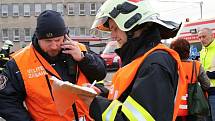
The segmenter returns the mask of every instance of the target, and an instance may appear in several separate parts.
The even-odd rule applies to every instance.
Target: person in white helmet
[[[0,74],[1,72],[5,67],[5,63],[9,60],[10,56],[9,58],[10,53],[10,49],[13,45],[13,42],[9,40],[5,40],[5,41],[2,47],[1,46],[0,55]]]
[[[115,74],[112,81],[113,83],[112,87],[109,92],[108,99],[100,96],[92,97],[88,97],[84,95],[78,95],[89,107],[90,116],[97,121],[114,121],[112,120],[121,121],[125,121],[129,120],[134,121],[174,121],[177,115],[178,110],[181,97],[181,93],[185,90],[184,85],[185,81],[181,66],[180,58],[176,52],[161,44],[161,39],[167,39],[175,36],[178,30],[179,25],[173,22],[160,20],[158,14],[152,10],[148,0],[107,0],[99,9],[92,27],[103,31],[110,31],[112,39],[117,41],[120,48],[114,51],[122,58],[122,66]]]
[[[9,56],[10,52],[10,48],[14,46],[12,45],[14,45],[12,41],[8,40],[5,40],[5,41],[2,47],[1,48],[0,54],[1,53],[2,54],[6,54],[4,55]]]

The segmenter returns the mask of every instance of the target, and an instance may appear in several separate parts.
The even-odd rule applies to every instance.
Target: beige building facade
[[[14,46],[11,51],[15,51],[25,46],[31,42],[31,38],[34,33],[36,25],[36,20],[38,16],[42,11],[47,10],[54,10],[60,12],[63,16],[67,26],[69,28],[71,37],[72,36],[77,36],[90,37],[92,36],[89,31],[95,17],[97,11],[103,3],[106,0],[0,0],[0,47],[2,46],[5,40],[9,40],[13,41],[14,45]],[[102,38],[106,37],[109,35],[107,33],[95,32],[98,34],[95,36]],[[91,42],[95,44],[100,42],[96,42]]]

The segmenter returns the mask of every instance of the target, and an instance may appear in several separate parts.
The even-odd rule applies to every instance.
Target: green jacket
[[[205,47],[204,46],[200,52],[200,59],[203,66],[205,70],[205,71],[209,71],[210,72],[215,71],[215,39],[209,46]],[[211,87],[215,87],[215,79],[210,79]]]

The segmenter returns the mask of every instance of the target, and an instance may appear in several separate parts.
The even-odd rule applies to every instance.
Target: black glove
[[[206,71],[207,76],[211,79],[215,79],[215,71],[209,72],[210,71]]]
[[[108,97],[109,90],[106,88],[105,88],[103,84],[96,84],[95,86],[101,90],[101,93],[99,95],[103,97]]]

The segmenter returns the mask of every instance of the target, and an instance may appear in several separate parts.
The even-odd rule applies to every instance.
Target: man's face
[[[44,39],[38,40],[39,45],[41,49],[51,57],[55,57],[56,56],[60,53],[61,49],[61,45],[64,41],[64,36],[60,36],[60,37],[51,38],[47,39]]]
[[[116,41],[117,41],[119,47],[121,48],[127,41],[127,36],[125,32],[119,29],[117,25],[114,21],[110,19],[109,22],[109,24],[111,32],[111,38]]]
[[[207,47],[213,40],[213,38],[212,34],[211,34],[205,30],[203,30],[198,33],[198,37],[201,42],[203,46]]]

